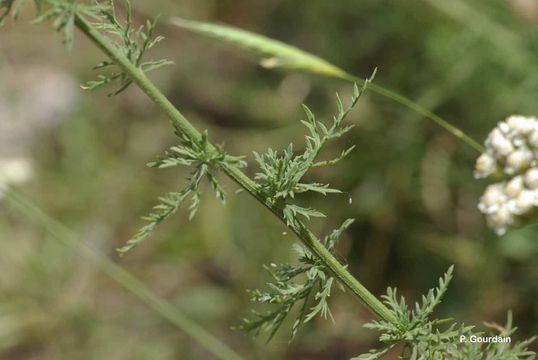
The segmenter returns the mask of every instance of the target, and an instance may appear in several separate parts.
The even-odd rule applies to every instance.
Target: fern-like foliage
[[[305,207],[288,202],[299,194],[310,192],[326,195],[341,192],[325,184],[306,182],[302,179],[312,168],[335,164],[344,158],[353,150],[354,146],[346,149],[335,159],[324,161],[317,160],[327,141],[340,137],[349,131],[353,126],[346,126],[342,124],[356,105],[362,94],[375,74],[360,89],[355,85],[349,106],[345,107],[337,95],[338,114],[334,116],[329,126],[318,120],[309,108],[304,106],[307,119],[302,121],[308,132],[305,138],[305,149],[299,154],[294,153],[293,144],[281,152],[270,149],[264,154],[254,154],[260,170],[255,176],[260,194],[269,202],[276,205],[282,209],[284,218],[291,229],[300,230],[299,218],[326,217],[323,213],[315,209]],[[240,327],[242,330],[256,334],[268,333],[268,341],[273,337],[293,309],[299,307],[299,313],[292,327],[292,339],[301,325],[318,315],[325,317],[330,316],[328,300],[335,281],[329,268],[304,246],[297,245],[293,247],[298,255],[298,264],[274,264],[266,268],[273,280],[268,286],[268,290],[251,290],[252,301],[268,305],[272,308],[265,312],[254,312],[254,317],[244,319]],[[324,245],[331,252],[342,233],[354,222],[350,219],[324,239]]]
[[[104,10],[107,7],[97,2],[96,2],[89,5],[80,3],[76,0],[40,0],[35,2],[37,10],[40,14],[34,21],[34,23],[44,23],[52,20],[52,23],[55,29],[62,35],[63,41],[69,51],[72,49],[74,41],[75,23],[76,16],[85,16],[93,19],[98,18],[100,12]],[[44,8],[43,12],[40,11]]]
[[[99,16],[95,17],[98,21],[94,25],[108,34],[112,39],[117,40],[113,43],[122,54],[135,66],[145,73],[152,71],[173,63],[167,59],[151,60],[144,60],[146,53],[165,38],[162,36],[154,36],[155,28],[157,20],[151,21],[147,20],[145,25],[136,27],[133,24],[131,4],[130,0],[125,0],[125,18],[123,21],[117,14],[113,0],[109,0],[105,5],[100,6],[99,11]],[[87,82],[82,88],[92,90],[114,82],[118,83],[118,88],[109,94],[109,96],[114,96],[120,93],[129,87],[132,83],[132,79],[124,72],[116,67],[115,61],[107,60],[95,65],[94,70],[101,70],[111,68],[115,68],[111,73],[99,75],[97,79]]]
[[[34,6],[38,15],[32,23],[42,23],[51,21],[54,27],[62,36],[63,42],[70,51],[74,43],[75,20],[75,16],[84,16],[94,19],[98,18],[100,13],[106,7],[97,2],[90,4],[86,4],[80,3],[76,0],[33,0]],[[0,26],[10,14],[16,19],[20,9],[26,2],[25,0],[0,0]]]
[[[269,342],[295,307],[299,308],[298,315],[292,326],[292,340],[300,326],[319,315],[325,318],[332,317],[329,307],[328,302],[333,286],[337,283],[332,274],[325,264],[321,261],[302,245],[295,245],[294,248],[298,255],[298,264],[274,264],[265,267],[272,279],[267,290],[257,290],[251,291],[251,300],[260,303],[270,306],[270,310],[263,312],[253,311],[253,316],[242,321],[240,329],[258,335],[263,332],[268,334]],[[334,251],[334,247],[344,231],[352,224],[354,220],[348,219],[343,224],[324,239],[324,244],[329,251]]]
[[[216,177],[216,172],[224,165],[231,167],[243,167],[247,165],[242,157],[227,155],[222,148],[211,146],[206,131],[199,140],[194,140],[182,135],[178,130],[177,135],[182,140],[180,144],[171,148],[165,155],[154,162],[148,164],[149,167],[158,168],[166,168],[178,166],[187,166],[194,169],[191,173],[186,186],[178,192],[172,192],[158,199],[160,203],[153,208],[153,212],[143,218],[148,223],[139,230],[118,252],[122,254],[131,250],[137,246],[152,233],[156,226],[169,217],[190,197],[191,201],[189,219],[194,217],[200,205],[201,195],[200,184],[204,178],[208,181],[217,198],[225,203],[225,192]]]
[[[535,354],[528,350],[528,346],[534,339],[516,343],[492,342],[485,344],[471,341],[472,337],[489,337],[497,335],[504,338],[509,337],[517,330],[512,327],[512,319],[510,313],[506,327],[490,325],[491,330],[497,332],[474,332],[474,327],[455,324],[451,319],[430,319],[431,314],[440,303],[447,290],[453,275],[452,266],[448,271],[439,281],[438,287],[429,291],[427,295],[423,296],[421,303],[416,303],[414,308],[410,308],[403,297],[398,297],[396,289],[389,288],[383,299],[386,305],[390,308],[397,320],[397,324],[381,321],[374,321],[364,326],[382,333],[379,339],[385,346],[354,358],[354,360],[377,360],[397,346],[402,346],[402,353],[399,358],[403,360],[505,360],[535,359]]]
[[[287,199],[293,199],[298,194],[309,192],[319,193],[325,195],[332,193],[337,193],[341,191],[330,187],[328,184],[306,182],[302,180],[309,170],[316,167],[335,164],[344,158],[353,150],[355,146],[346,149],[337,158],[325,161],[318,161],[318,156],[328,141],[340,137],[349,131],[354,125],[343,126],[343,122],[355,106],[376,72],[368,79],[360,90],[355,83],[353,94],[349,106],[345,107],[337,94],[338,114],[333,117],[332,123],[328,126],[318,120],[309,108],[304,106],[307,119],[302,121],[308,132],[305,138],[306,144],[304,151],[298,155],[294,153],[293,144],[289,145],[287,149],[281,152],[270,149],[264,154],[254,154],[260,170],[255,177],[258,183],[260,192],[269,202],[282,206],[284,216],[289,226],[297,227],[297,220],[299,216],[308,219],[312,217],[324,217],[325,215],[317,210],[287,203]]]
[[[405,298],[399,298],[395,289],[389,289],[383,299],[396,322],[380,320],[372,322],[366,327],[380,332],[381,348],[355,358],[359,360],[376,360],[397,347],[403,349],[398,359],[407,360],[511,360],[536,359],[536,355],[527,349],[534,339],[516,343],[492,342],[484,344],[463,340],[478,336],[496,335],[509,338],[515,332],[510,313],[506,326],[490,325],[487,332],[474,332],[474,327],[454,324],[451,320],[430,319],[446,292],[452,276],[452,267],[439,282],[439,286],[432,290],[413,307],[408,306]],[[355,85],[350,105],[345,108],[338,97],[338,113],[329,125],[319,121],[308,108],[304,108],[307,118],[303,123],[308,130],[305,150],[296,155],[292,144],[281,153],[270,149],[264,154],[254,154],[261,170],[256,174],[258,196],[272,205],[272,210],[279,211],[291,229],[298,234],[305,230],[302,219],[326,216],[320,211],[291,203],[299,193],[313,192],[325,195],[340,192],[328,185],[303,180],[308,171],[319,166],[331,165],[343,159],[353,148],[345,149],[338,158],[326,161],[317,160],[327,141],[340,137],[350,130],[351,126],[343,126],[343,122],[355,105],[371,79],[368,79],[361,90]],[[144,82],[142,74],[169,64],[167,60],[144,60],[146,53],[164,38],[154,35],[155,22],[148,22],[139,28],[133,25],[130,0],[125,0],[125,19],[118,18],[113,0],[96,1],[87,6],[74,0],[33,0],[38,14],[35,22],[51,21],[69,49],[73,46],[74,32],[81,19],[87,20],[108,35],[116,47],[114,52],[128,59],[119,68],[114,61],[101,62],[95,69],[115,69],[86,84],[86,89],[94,89],[115,82],[119,86],[111,95],[115,95],[128,88],[134,78]],[[240,328],[257,334],[267,332],[270,340],[293,310],[298,308],[298,313],[292,327],[292,339],[300,326],[318,316],[331,317],[328,301],[336,280],[325,256],[317,256],[305,246],[295,246],[299,261],[293,264],[272,265],[267,268],[273,278],[266,291],[252,290],[252,299],[269,307],[266,312],[255,312],[253,318],[244,320]],[[187,136],[178,131],[181,142],[149,166],[159,168],[187,166],[193,168],[186,186],[159,199],[159,203],[145,219],[148,223],[118,252],[127,252],[149,236],[158,224],[170,217],[184,202],[190,199],[190,219],[195,215],[201,200],[201,183],[205,178],[220,201],[225,201],[225,194],[216,176],[219,169],[224,167],[228,170],[246,165],[242,158],[226,154],[223,149],[210,144],[206,134]],[[175,24],[194,31],[247,47],[267,57],[261,64],[270,67],[280,66],[348,79],[354,79],[342,70],[319,58],[282,43],[233,28],[175,19]],[[373,87],[377,92],[417,111],[440,124],[459,138],[480,150],[479,145],[443,120],[403,97],[381,87]],[[0,26],[9,15],[15,17],[24,0],[0,0]],[[329,253],[333,253],[337,241],[354,220],[348,220],[324,239],[323,244]],[[104,48],[106,40],[101,39],[97,42]],[[153,96],[156,91],[146,91]]]

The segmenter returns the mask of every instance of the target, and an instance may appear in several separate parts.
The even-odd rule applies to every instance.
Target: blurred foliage
[[[371,316],[347,294],[336,294],[330,301],[335,323],[321,319],[311,322],[289,346],[287,332],[277,333],[270,345],[231,330],[251,305],[246,290],[269,281],[261,265],[292,259],[292,237],[256,203],[243,194],[231,195],[225,208],[208,196],[191,223],[186,209],[158,229],[153,238],[128,256],[117,258],[114,250],[133,235],[156,197],[188,176],[188,172],[176,168],[155,172],[142,166],[176,141],[162,115],[133,87],[114,99],[106,98],[106,92],[80,94],[65,121],[35,134],[28,148],[37,174],[22,190],[55,217],[78,232],[86,242],[108,254],[158,293],[249,359],[346,359],[376,346],[374,333],[361,327]],[[466,323],[503,322],[510,307],[521,338],[538,334],[538,247],[536,227],[527,227],[497,238],[486,227],[475,205],[486,183],[473,180],[474,151],[415,114],[379,96],[366,94],[359,109],[349,117],[357,126],[327,150],[337,156],[341,148],[356,144],[358,148],[344,161],[329,170],[314,171],[313,177],[347,192],[341,197],[305,196],[305,202],[330,214],[333,222],[315,229],[324,234],[347,218],[357,218],[336,249],[352,270],[377,295],[391,285],[412,300],[432,286],[450,264],[456,264],[455,278],[438,317],[449,316]],[[376,82],[418,101],[480,140],[497,122],[513,112],[536,116],[538,12],[530,2],[515,0],[444,0],[402,1],[367,0],[298,2],[277,0],[158,0],[133,2],[139,22],[158,13],[231,24],[282,40],[312,52],[362,77],[378,67]],[[210,359],[204,350],[91,267],[78,261],[74,254],[2,203],[0,209],[0,359]],[[306,103],[321,119],[334,113],[334,92],[351,93],[350,84],[303,75],[265,70],[229,48],[160,23],[158,30],[168,38],[155,49],[156,56],[173,60],[176,64],[151,76],[197,127],[205,129],[232,154],[247,154],[252,176],[256,169],[251,152],[302,142],[301,103]],[[86,40],[77,41],[70,57],[49,29],[26,24],[31,15],[23,11],[16,26],[9,22],[0,35],[0,68],[22,76],[29,66],[41,65],[40,74],[56,70],[75,77],[80,85],[94,76],[90,69],[101,56]],[[16,83],[0,95],[15,94]],[[230,195],[236,185],[223,182]],[[349,195],[354,202],[343,207]]]

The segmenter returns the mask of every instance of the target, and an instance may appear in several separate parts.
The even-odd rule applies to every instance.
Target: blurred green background
[[[104,57],[88,40],[78,36],[73,53],[68,54],[51,28],[27,24],[32,15],[28,8],[15,25],[10,21],[0,32],[0,161],[31,161],[33,175],[16,189],[76,233],[79,239],[127,269],[160,296],[248,359],[346,359],[376,346],[376,334],[361,327],[372,316],[348,294],[336,291],[331,300],[335,321],[317,319],[303,329],[290,345],[288,323],[269,344],[231,329],[252,309],[246,289],[261,287],[269,280],[261,265],[291,260],[294,238],[263,208],[245,194],[234,194],[236,186],[223,178],[230,199],[224,208],[207,190],[198,216],[189,223],[185,208],[160,227],[151,239],[122,259],[115,252],[137,229],[159,195],[182,187],[189,169],[152,170],[143,166],[177,141],[163,115],[134,86],[117,98],[107,98],[105,90],[85,94],[78,86],[96,75],[90,69]],[[152,53],[177,63],[150,76],[198,129],[208,129],[213,141],[223,143],[230,153],[248,155],[250,175],[256,170],[251,152],[303,143],[301,103],[306,103],[323,119],[335,113],[334,93],[350,94],[351,84],[306,75],[268,71],[240,51],[166,25],[167,15],[227,23],[285,41],[316,54],[363,78],[378,68],[377,82],[421,103],[481,141],[497,122],[512,114],[537,115],[538,80],[538,3],[534,0],[445,0],[403,1],[365,0],[334,1],[234,0],[134,0],[138,20],[163,14],[159,30],[168,39]],[[470,324],[505,321],[508,310],[512,308],[520,339],[538,334],[538,229],[532,226],[498,237],[488,230],[475,205],[487,183],[473,180],[475,151],[415,113],[375,94],[367,94],[349,119],[358,126],[329,148],[329,154],[353,143],[358,147],[343,163],[311,175],[348,193],[341,195],[304,199],[331,216],[311,226],[322,235],[348,218],[357,219],[337,250],[354,274],[375,294],[382,294],[388,285],[396,287],[411,300],[418,299],[452,263],[457,269],[449,294],[437,313]],[[78,254],[4,199],[0,201],[0,359],[213,359],[208,352]]]

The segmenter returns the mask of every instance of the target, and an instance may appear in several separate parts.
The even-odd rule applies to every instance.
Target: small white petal
[[[505,192],[509,197],[514,198],[518,196],[524,188],[523,177],[521,176],[516,176],[508,182],[505,188]]]
[[[538,148],[538,126],[536,126],[529,136],[528,139],[529,144],[535,148]]]
[[[496,212],[501,205],[507,201],[507,198],[504,192],[504,184],[495,184],[488,186],[484,194],[481,198],[478,206],[481,212],[487,214],[492,212]]]
[[[514,151],[514,147],[510,141],[505,137],[501,135],[500,136],[496,136],[492,138],[491,143],[491,147],[493,151],[501,156],[506,156],[510,154],[510,153]]]
[[[517,150],[509,154],[506,161],[506,170],[508,174],[512,174],[518,171],[526,168],[529,166],[532,159],[532,154],[529,150],[524,148],[524,149]]]
[[[519,135],[516,135],[511,138],[512,143],[515,147],[520,148],[525,146],[526,144],[526,139],[523,137]]]
[[[502,121],[498,123],[497,128],[502,132],[505,134],[508,134],[510,132],[511,128],[506,122]]]
[[[536,168],[531,168],[526,172],[525,177],[525,184],[529,189],[534,190],[538,189],[538,169]]]
[[[517,133],[527,137],[532,131],[534,123],[534,119],[522,116],[514,115],[509,117],[506,121],[510,128]]]
[[[519,215],[521,214],[521,211],[518,206],[517,203],[516,199],[510,199],[507,203],[506,205],[508,209],[512,214]]]
[[[493,156],[487,153],[484,153],[477,159],[475,167],[475,178],[483,178],[487,177],[495,172],[497,168],[496,160]]]
[[[488,216],[488,222],[492,228],[497,230],[501,229],[505,229],[513,224],[514,218],[512,214],[509,210],[507,206],[503,206],[497,212],[493,213]]]
[[[531,211],[534,206],[535,198],[535,193],[529,190],[525,190],[517,197],[516,202],[517,211],[515,213],[519,215],[522,215],[527,213]]]
[[[533,192],[533,205],[536,207],[538,207],[538,190],[531,191]]]

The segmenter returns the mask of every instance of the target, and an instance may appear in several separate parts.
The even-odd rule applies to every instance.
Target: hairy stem
[[[166,97],[146,76],[143,72],[129,61],[106,37],[80,16],[76,14],[75,25],[115,62],[149,98],[167,114],[173,126],[192,139],[197,140],[201,139],[201,134],[173,105]],[[389,309],[371,293],[354,277],[344,267],[325,247],[313,233],[301,222],[297,220],[298,228],[288,226],[307,247],[311,251],[319,257],[334,274],[337,279],[356,295],[371,312],[387,322],[397,324],[397,320]],[[226,174],[267,208],[285,224],[287,225],[284,217],[282,208],[269,202],[258,190],[257,184],[241,171],[235,167],[224,165],[223,169]]]

